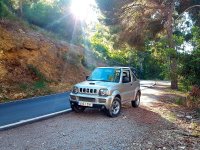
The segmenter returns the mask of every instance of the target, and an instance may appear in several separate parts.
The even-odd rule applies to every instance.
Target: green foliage
[[[7,6],[4,1],[0,1],[0,18],[10,18],[10,19],[14,18],[14,16]]]
[[[40,0],[2,0],[4,1],[0,1],[0,17],[7,17],[7,18],[13,14],[19,15],[21,19],[25,20],[29,23],[40,27],[51,32],[58,34],[63,38],[66,40],[71,41],[69,42],[79,43],[80,37],[82,33],[82,28],[80,22],[77,22],[76,20],[70,12],[69,8],[71,1],[72,0],[56,0],[52,1]]]
[[[39,79],[40,80],[47,81],[45,77],[34,65],[30,64],[27,66],[29,70],[35,74]]]
[[[112,66],[131,66],[137,69],[139,74],[140,78],[145,79],[167,79],[168,77],[168,61],[165,56],[167,55],[165,52],[166,42],[165,40],[158,42],[154,43],[146,42],[146,44],[145,51],[139,51],[133,48],[132,48],[126,44],[124,44],[119,47],[115,47],[113,38],[116,36],[112,34],[114,32],[109,30],[108,29],[108,28],[102,25],[97,25],[96,29],[96,33],[91,37],[90,41],[91,45],[90,46],[92,50],[93,50],[97,57],[102,59]]]
[[[179,97],[175,99],[175,103],[178,105],[184,105],[185,102],[183,98]]]
[[[46,82],[45,84],[44,80],[40,80],[35,82],[33,87],[35,90],[42,89],[46,87]]]
[[[191,85],[190,81],[183,78],[181,78],[179,84],[179,89],[178,90],[182,92],[187,92],[191,90]]]
[[[181,75],[183,76],[183,80],[182,81],[184,85],[185,83],[185,86],[194,85],[199,85],[200,87],[200,78],[199,74],[200,66],[200,49],[198,49],[194,50],[191,54],[184,54],[180,57],[182,57],[180,61],[182,62],[181,71]]]
[[[22,91],[26,91],[29,87],[30,86],[26,83],[21,83],[20,82],[19,87]]]
[[[37,77],[37,80],[32,83],[20,83],[19,85],[19,89],[24,92],[29,94],[26,96],[28,97],[36,95],[40,95],[47,94],[51,93],[51,92],[48,86],[49,81],[45,78],[45,77],[36,67],[32,65],[29,65],[27,66],[30,71]]]
[[[49,4],[44,1],[38,1],[38,2],[30,4],[24,4],[23,9],[23,17],[29,22],[33,24],[46,29],[53,32],[61,34],[61,35],[69,40],[72,38],[74,21],[69,17],[69,13],[68,15],[63,14],[60,7],[58,5],[54,4]],[[65,32],[62,31],[65,30]]]
[[[190,53],[186,53],[180,54],[180,56],[179,60],[181,64],[180,69],[180,74],[182,78],[182,82],[184,85],[184,86],[188,87],[192,85],[196,85],[200,86],[200,77],[199,73],[200,69],[200,35],[200,29],[199,27],[194,27],[192,30],[192,34],[193,36],[192,40],[194,47],[193,51]]]
[[[165,77],[166,76],[162,74],[163,69],[162,66],[164,64],[162,64],[153,56],[151,54],[145,53],[146,55],[144,56],[143,67],[142,78],[145,79],[164,79]]]
[[[36,3],[34,3],[31,5],[28,4],[24,5],[24,17],[29,21],[32,23],[37,25],[41,27],[46,27],[48,23],[47,21],[53,22],[51,21],[56,17],[60,18],[61,17],[59,13],[58,8],[54,7],[51,5],[44,3],[46,2],[40,1]]]
[[[27,84],[22,84],[21,87],[22,91],[23,89],[27,89],[29,87],[29,89],[32,89],[34,91],[40,90],[43,89],[43,90],[47,88],[47,83],[48,81],[42,73],[34,66],[30,64],[29,66],[28,64],[28,69],[34,73],[37,77],[38,78],[37,81],[34,82],[31,86],[30,88],[29,85]]]

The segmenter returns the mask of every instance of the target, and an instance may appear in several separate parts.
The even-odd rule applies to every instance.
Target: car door
[[[132,90],[132,94],[133,92],[132,97],[133,95],[132,100],[134,100],[137,93],[137,92],[139,85],[139,81],[136,76],[135,76],[133,72],[131,72],[132,82],[132,89],[131,87]]]
[[[130,70],[126,69],[127,70],[123,70],[122,73],[122,77],[121,92],[120,90],[123,101],[122,103],[128,102],[128,101],[132,100],[133,96],[132,80],[131,74]],[[127,80],[125,81],[123,81],[123,77],[124,79],[126,75],[127,76]]]

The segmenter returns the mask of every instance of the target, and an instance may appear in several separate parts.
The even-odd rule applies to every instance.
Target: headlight
[[[100,89],[99,91],[99,95],[102,96],[108,96],[108,89]]]
[[[72,93],[77,94],[78,92],[78,87],[74,86],[72,92]]]

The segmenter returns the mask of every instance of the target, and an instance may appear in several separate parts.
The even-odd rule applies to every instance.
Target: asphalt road
[[[29,122],[31,122],[49,117],[70,111],[71,109],[68,96],[69,96],[69,92],[65,93],[62,93],[51,95],[31,98],[13,102],[6,103],[4,104],[0,104],[0,130],[6,129],[9,128],[23,124]],[[142,90],[155,84],[155,81],[141,81],[141,88]]]
[[[6,103],[4,104],[0,104],[0,130],[3,129],[8,128],[25,123],[37,120],[55,115],[71,110],[70,104],[68,100],[69,92],[65,93],[63,93],[45,96],[31,98],[13,102]]]

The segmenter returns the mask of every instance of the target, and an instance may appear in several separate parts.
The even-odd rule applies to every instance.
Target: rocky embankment
[[[0,23],[0,102],[11,99],[16,99],[38,95],[42,95],[48,93],[55,92],[59,92],[67,90],[75,83],[80,81],[84,79],[87,73],[85,69],[82,64],[84,57],[84,49],[81,47],[69,44],[65,42],[56,41],[49,38],[40,32],[38,32],[23,24],[24,23],[15,22],[7,20],[1,20]],[[45,92],[41,89],[45,88]]]

